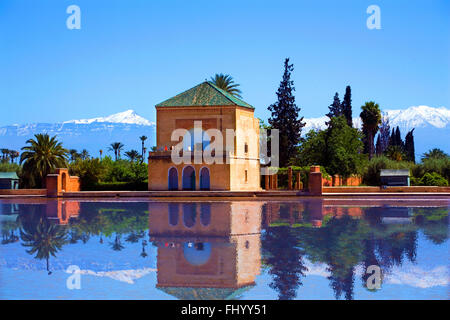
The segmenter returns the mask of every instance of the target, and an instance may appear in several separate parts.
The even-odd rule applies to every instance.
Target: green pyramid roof
[[[156,107],[201,106],[240,106],[253,109],[255,108],[242,100],[219,88],[209,81],[206,81],[165,101],[156,105]]]

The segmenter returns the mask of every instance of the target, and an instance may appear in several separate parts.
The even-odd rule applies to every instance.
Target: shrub
[[[395,161],[388,158],[384,156],[378,156],[380,157],[375,157],[370,160],[363,175],[363,183],[367,185],[378,186],[376,185],[381,185],[380,174],[381,169],[413,169],[415,164],[411,162],[399,161]]]
[[[0,162],[0,172],[15,172],[19,175],[21,170],[21,166],[15,163],[5,162]]]
[[[437,173],[435,172],[431,173],[425,173],[423,177],[418,181],[420,181],[420,185],[427,186],[448,186],[448,183],[446,179]]]
[[[71,175],[75,175],[80,177],[81,182],[81,186],[83,190],[99,182],[103,176],[105,172],[105,168],[102,162],[98,158],[82,160],[79,158],[73,162],[69,165],[70,173]]]

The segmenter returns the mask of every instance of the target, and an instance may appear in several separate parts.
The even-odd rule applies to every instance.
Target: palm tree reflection
[[[41,260],[46,260],[46,269],[49,275],[52,273],[49,268],[49,260],[50,256],[56,257],[56,254],[67,241],[67,232],[65,227],[51,223],[46,218],[42,217],[35,226],[25,225],[20,229],[20,236],[23,242],[22,245],[31,249],[25,251],[31,255],[36,254],[34,258]]]

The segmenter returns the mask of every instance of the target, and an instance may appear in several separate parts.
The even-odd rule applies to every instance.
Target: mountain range
[[[38,123],[19,125],[12,125],[0,127],[0,148],[5,148],[17,150],[24,146],[27,139],[32,138],[35,133],[47,133],[51,135],[57,135],[66,148],[79,150],[86,149],[93,155],[97,155],[101,148],[106,155],[108,146],[113,142],[122,142],[125,146],[125,150],[135,149],[140,151],[141,145],[140,136],[144,135],[148,137],[146,144],[148,147],[154,145],[156,140],[156,124],[140,116],[134,110],[129,110],[108,116],[88,119],[71,120],[57,123]],[[410,129],[415,128],[414,132],[416,152],[417,157],[432,148],[437,147],[449,153],[450,149],[450,110],[444,107],[436,108],[425,106],[413,106],[403,110],[386,110],[382,113],[389,118],[391,128],[399,126],[403,137]],[[312,129],[323,129],[328,118],[324,116],[317,118],[304,118],[306,124],[302,132],[305,133]],[[356,128],[361,126],[360,117],[352,119]]]

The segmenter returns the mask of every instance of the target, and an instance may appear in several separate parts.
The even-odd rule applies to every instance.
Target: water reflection
[[[222,203],[218,202],[213,203],[170,203],[150,204],[151,212],[149,218],[150,238],[157,247],[157,287],[167,293],[179,299],[226,299],[237,298],[246,290],[255,285],[255,278],[260,272],[261,257],[260,250],[261,203],[257,202]]]
[[[267,277],[268,287],[275,292],[278,299],[298,299],[309,298],[302,289],[304,281],[309,277],[311,266],[324,265],[329,287],[336,299],[354,299],[357,285],[366,288],[369,275],[365,271],[372,265],[380,266],[384,277],[397,271],[407,264],[417,264],[420,235],[431,242],[426,249],[431,252],[448,242],[448,201],[433,202],[433,206],[423,201],[358,201],[315,199],[286,202],[239,201],[225,202],[105,202],[66,200],[42,200],[0,201],[2,253],[19,241],[31,257],[45,261],[48,275],[54,271],[58,256],[67,246],[82,245],[79,254],[91,252],[95,245],[118,254],[137,265],[147,266],[148,262],[155,261],[157,268],[156,288],[178,299],[243,299],[248,292],[258,290],[262,285],[260,279]],[[139,250],[131,255],[128,248],[137,245]]]

